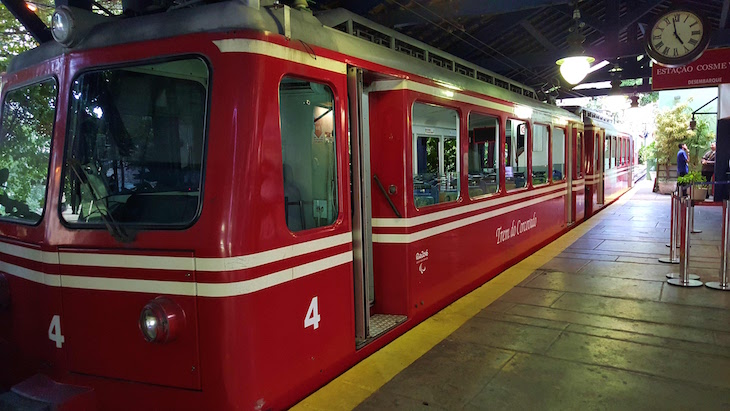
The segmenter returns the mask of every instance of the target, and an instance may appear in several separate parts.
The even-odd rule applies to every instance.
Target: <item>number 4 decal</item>
[[[48,331],[48,338],[56,343],[56,348],[62,348],[62,345],[65,341],[65,337],[61,334],[60,315],[54,315],[51,321]]]
[[[312,325],[314,329],[318,329],[319,324],[320,320],[320,316],[318,312],[318,297],[315,296],[311,301],[306,316],[304,320],[304,329]]]

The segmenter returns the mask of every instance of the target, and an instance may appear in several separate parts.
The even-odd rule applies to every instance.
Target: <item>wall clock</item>
[[[697,59],[708,46],[710,37],[710,25],[698,12],[683,8],[669,10],[659,15],[646,36],[647,40],[646,49],[649,56],[657,62],[668,67],[675,67],[684,65]]]

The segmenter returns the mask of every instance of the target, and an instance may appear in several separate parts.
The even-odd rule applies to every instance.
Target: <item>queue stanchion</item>
[[[696,287],[704,285],[701,281],[695,280],[690,278],[689,268],[690,250],[690,238],[689,234],[690,228],[690,209],[689,204],[691,201],[689,197],[683,196],[680,201],[680,212],[678,229],[680,229],[680,255],[679,274],[678,278],[671,278],[667,280],[668,284],[685,287]]]
[[[672,218],[670,228],[670,243],[666,245],[670,248],[669,258],[661,258],[657,261],[664,263],[679,264],[680,261],[676,252],[678,227],[679,203],[679,197],[677,193],[673,191],[672,196],[671,212]],[[673,278],[671,273],[666,275],[669,278]]]
[[[723,214],[721,248],[721,264],[719,272],[720,276],[720,282],[709,282],[705,284],[709,288],[726,291],[730,290],[730,285],[728,281],[728,264],[730,243],[729,239],[730,231],[730,214],[728,208],[729,200],[725,199],[723,202]]]
[[[677,190],[671,194],[671,211],[670,234],[670,238],[669,243],[666,244],[667,247],[672,247],[679,248],[678,240],[677,229],[677,224],[679,208],[679,196]]]
[[[694,203],[690,200],[689,206],[690,208],[690,232],[693,233],[700,233],[703,231],[701,230],[696,230],[694,226],[694,222],[695,210]]]

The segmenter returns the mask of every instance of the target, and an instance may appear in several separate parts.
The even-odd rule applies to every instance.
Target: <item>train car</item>
[[[588,217],[584,186],[593,174],[582,134],[590,132],[579,115],[537,101],[532,90],[340,9],[314,17],[308,10],[252,0],[167,8],[156,13],[133,9],[126,17],[103,17],[65,6],[54,15],[54,40],[15,58],[2,81],[0,176],[0,389],[14,389],[0,396],[6,404],[37,400],[72,409],[268,410],[286,408],[431,315]],[[620,175],[606,183],[607,198],[619,194]]]
[[[589,216],[614,201],[633,186],[636,161],[633,137],[619,126],[615,120],[592,111],[583,109],[578,112],[583,118],[586,136],[586,143],[585,164],[587,172],[586,183],[586,212]]]

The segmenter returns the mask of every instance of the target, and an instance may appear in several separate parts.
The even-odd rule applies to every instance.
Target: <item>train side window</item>
[[[552,177],[553,181],[561,181],[565,180],[565,130],[561,128],[554,128],[552,136]]]
[[[617,144],[618,142],[616,136],[612,137],[611,146],[611,162],[610,167],[613,168],[617,166],[617,159],[618,153]]]
[[[576,178],[583,178],[583,157],[582,153],[583,147],[583,133],[578,131],[577,136],[577,141],[575,154],[576,164]]]
[[[607,135],[605,135],[604,160],[604,170],[608,170],[610,168],[611,156],[611,137]]]
[[[469,194],[470,198],[476,198],[497,192],[499,187],[500,160],[499,143],[499,118],[475,113],[470,113],[468,129],[469,133],[468,172]]]
[[[40,221],[46,199],[46,183],[48,179],[52,132],[55,119],[57,92],[57,85],[53,78],[38,83],[25,86],[8,92],[2,105],[2,118],[0,126],[0,195],[1,219],[34,224]]]
[[[285,77],[279,86],[280,102],[280,123],[281,131],[285,222],[290,231],[295,232],[330,225],[335,221],[338,213],[335,132],[334,97],[332,90],[326,85],[295,78]]]
[[[521,188],[526,187],[527,159],[526,141],[527,137],[527,124],[523,121],[508,119],[506,123],[505,131],[506,135],[505,140],[505,172],[506,188],[508,191]]]
[[[533,124],[532,143],[532,170],[533,186],[543,185],[548,183],[548,174],[549,166],[548,162],[549,158],[549,127],[545,125]]]
[[[414,204],[418,208],[440,203],[456,201],[460,196],[459,159],[458,151],[459,143],[459,117],[456,110],[423,103],[414,103],[412,115]]]

